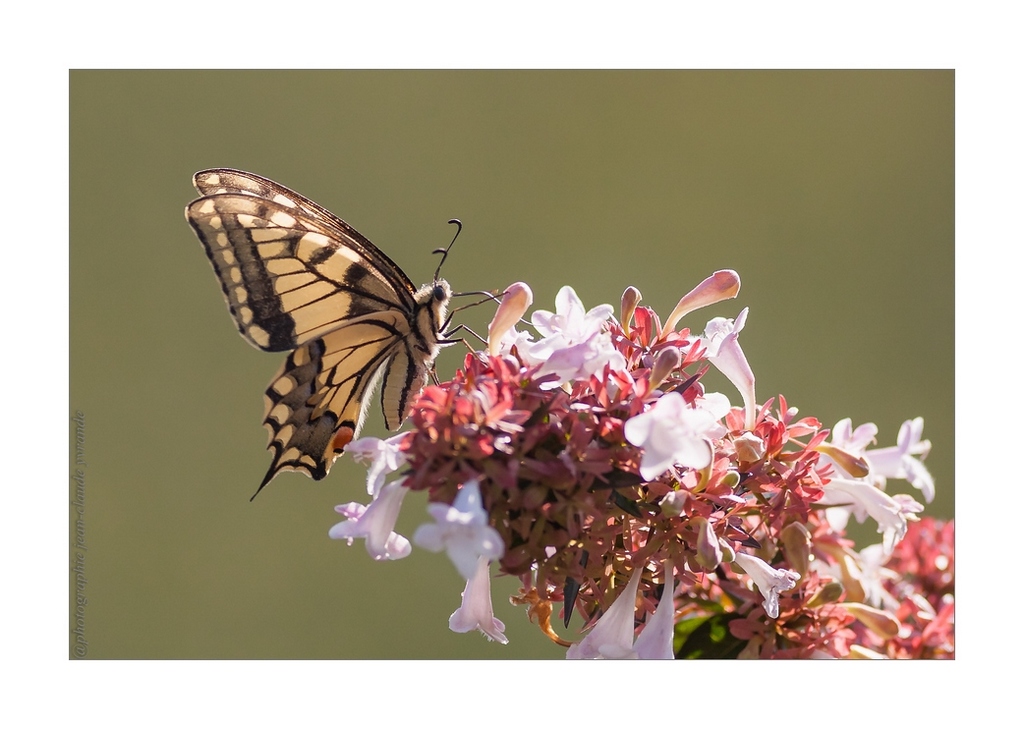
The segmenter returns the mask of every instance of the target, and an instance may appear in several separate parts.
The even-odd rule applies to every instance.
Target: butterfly
[[[375,389],[379,382],[385,426],[395,431],[407,417],[412,401],[425,384],[441,346],[450,343],[442,335],[452,288],[436,273],[432,282],[416,289],[401,268],[347,223],[319,205],[273,181],[248,172],[231,169],[213,169],[196,172],[192,182],[201,196],[186,206],[185,215],[209,257],[238,330],[249,343],[263,351],[290,352],[266,391],[264,425],[268,428],[273,459],[256,495],[281,471],[299,471],[317,480],[324,478],[335,460],[359,433]]]

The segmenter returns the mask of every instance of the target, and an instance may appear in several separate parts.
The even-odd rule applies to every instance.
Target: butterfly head
[[[447,313],[447,309],[452,296],[452,289],[445,279],[436,279],[431,283],[423,285],[416,293],[415,298],[419,313],[417,318],[421,317],[419,331],[424,334],[431,331],[434,341],[438,338]]]

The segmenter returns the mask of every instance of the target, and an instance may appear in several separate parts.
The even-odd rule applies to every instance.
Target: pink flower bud
[[[511,329],[533,303],[533,296],[532,291],[528,285],[520,281],[509,286],[505,291],[494,317],[488,326],[488,352],[492,357],[498,353],[502,336]]]
[[[623,293],[621,298],[620,315],[620,322],[624,330],[629,326],[637,306],[642,299],[641,292],[636,288],[630,285]]]
[[[838,582],[828,582],[819,589],[809,598],[805,604],[806,608],[815,608],[835,602],[840,599],[844,591],[842,583]]]
[[[840,604],[845,610],[853,615],[856,619],[867,627],[874,633],[884,639],[890,639],[898,635],[901,625],[898,619],[889,612],[858,603],[849,602]]]
[[[765,445],[762,439],[750,432],[745,432],[733,440],[738,460],[746,462],[755,462],[761,460],[765,453]]]
[[[865,459],[848,451],[828,443],[821,443],[814,449],[819,452],[830,457],[850,475],[855,478],[862,478],[868,475],[869,471],[869,465]]]
[[[651,370],[649,387],[651,391],[657,388],[671,372],[679,367],[682,361],[682,356],[677,348],[672,347],[664,349],[659,353]]]
[[[666,321],[664,327],[665,331],[673,330],[680,319],[686,314],[692,311],[717,302],[737,297],[740,287],[740,279],[738,274],[730,269],[716,272],[699,284],[691,291],[682,297]]]
[[[782,549],[788,563],[793,566],[794,570],[803,575],[808,574],[812,540],[811,535],[807,528],[800,522],[792,522],[781,530]]]
[[[703,517],[696,517],[692,520],[697,528],[698,533],[696,561],[707,570],[714,570],[722,561],[722,551],[719,545],[719,541],[709,521]]]

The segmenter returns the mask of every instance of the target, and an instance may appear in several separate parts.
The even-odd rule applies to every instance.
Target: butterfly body
[[[323,478],[349,441],[357,436],[365,418],[369,401],[379,383],[386,428],[397,429],[407,416],[411,401],[425,384],[432,365],[445,341],[441,331],[452,292],[443,278],[416,289],[402,270],[353,228],[321,206],[266,178],[238,170],[216,169],[197,172],[193,181],[201,196],[186,207],[185,214],[210,259],[239,332],[252,345],[262,350],[291,352],[265,392],[265,418],[274,457],[260,490],[283,469],[303,472],[315,479]]]

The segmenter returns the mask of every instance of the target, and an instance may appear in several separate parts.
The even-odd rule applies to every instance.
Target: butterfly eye
[[[433,298],[438,302],[444,301],[448,296],[445,290],[442,286],[438,285],[433,287]]]

